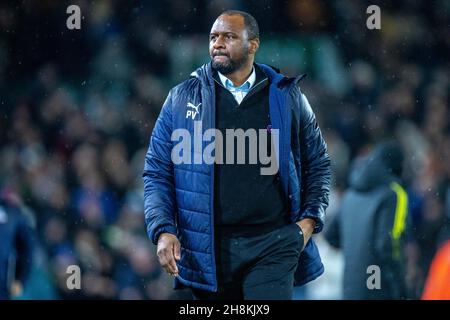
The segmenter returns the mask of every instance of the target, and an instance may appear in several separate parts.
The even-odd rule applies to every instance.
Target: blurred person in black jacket
[[[355,163],[349,179],[350,186],[343,197],[341,208],[330,224],[325,233],[326,240],[334,247],[342,248],[345,261],[343,287],[343,298],[356,300],[375,299],[399,299],[406,298],[404,245],[406,232],[409,227],[408,216],[408,197],[406,192],[400,184],[400,178],[403,167],[403,154],[399,146],[392,142],[378,144],[369,155]],[[368,278],[375,274],[369,266],[379,266],[380,274],[380,286],[370,289],[368,283]]]
[[[34,231],[33,228],[33,220],[29,212],[18,203],[18,201],[14,201],[14,197],[0,194],[0,300],[6,300],[22,294],[23,286],[30,272],[32,263]]]

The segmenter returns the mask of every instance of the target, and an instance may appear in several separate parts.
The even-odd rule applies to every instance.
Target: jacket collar
[[[275,69],[275,68],[265,64],[255,63],[266,75],[268,78],[270,83],[273,84],[279,88],[281,88],[294,82],[296,83],[304,77],[305,75],[300,76],[295,78],[289,78],[280,73],[279,70]],[[204,85],[214,86],[213,71],[211,66],[211,62],[210,62],[203,65],[192,72],[190,76],[199,79]]]

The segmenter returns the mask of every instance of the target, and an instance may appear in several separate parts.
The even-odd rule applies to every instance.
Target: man
[[[25,281],[30,273],[31,267],[33,248],[33,237],[32,218],[26,215],[23,209],[9,197],[0,194],[0,300],[5,300],[21,294]]]
[[[156,244],[159,261],[166,271],[175,277],[175,288],[191,287],[195,299],[291,299],[294,284],[301,285],[314,279],[324,272],[317,248],[310,236],[321,231],[328,200],[330,180],[330,163],[325,144],[311,108],[305,96],[299,91],[298,82],[302,77],[286,78],[268,65],[253,63],[260,43],[258,25],[251,15],[238,11],[226,11],[218,17],[211,29],[209,40],[211,62],[194,71],[190,78],[171,90],[162,109],[153,131],[144,167],[145,217],[149,237]],[[214,163],[199,160],[210,146],[210,128],[214,133]],[[184,139],[191,134],[195,136],[192,142],[179,154],[180,135]],[[275,171],[261,155],[266,147],[272,150],[269,156],[276,162]],[[239,136],[239,131],[249,134],[237,146],[233,145],[237,137],[228,134],[232,131]],[[194,140],[203,133],[203,142]],[[255,155],[261,156],[255,161]]]
[[[369,155],[355,162],[349,181],[350,187],[343,197],[341,208],[328,227],[325,233],[326,238],[332,246],[342,248],[345,262],[343,285],[343,298],[355,300],[378,299],[403,299],[407,297],[405,281],[406,268],[404,254],[405,235],[408,230],[408,200],[407,193],[400,184],[400,177],[402,172],[403,154],[400,148],[395,142],[380,143]]]

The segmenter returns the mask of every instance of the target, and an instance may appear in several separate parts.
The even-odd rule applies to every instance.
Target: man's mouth
[[[215,55],[212,57],[216,60],[223,60],[228,59],[228,56],[224,55]]]
[[[217,54],[213,54],[214,59],[216,57],[228,57],[228,55],[224,53],[215,53]]]

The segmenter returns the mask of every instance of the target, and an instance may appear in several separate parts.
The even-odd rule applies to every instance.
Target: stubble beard
[[[226,75],[230,74],[243,67],[248,61],[249,57],[248,53],[244,53],[242,57],[236,60],[231,59],[228,55],[227,60],[223,62],[214,61],[214,57],[213,56],[212,63],[212,68],[220,72],[221,74]]]

